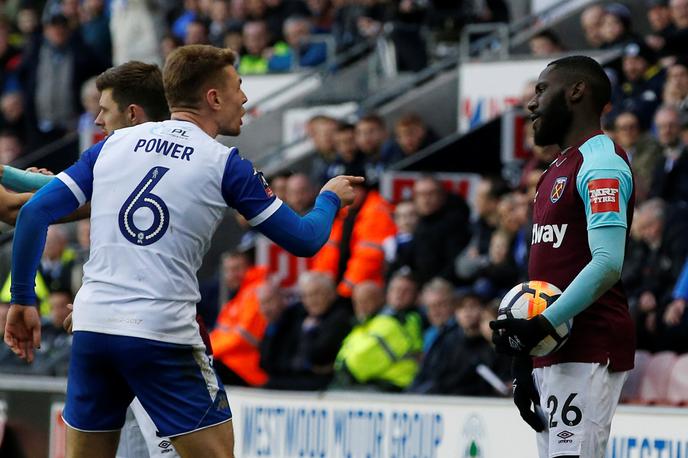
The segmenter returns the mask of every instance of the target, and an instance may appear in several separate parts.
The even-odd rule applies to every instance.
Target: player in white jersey
[[[34,348],[40,343],[40,328],[33,291],[33,277],[43,247],[47,225],[91,200],[91,256],[84,269],[84,283],[76,299],[73,318],[74,338],[64,418],[68,425],[67,456],[114,456],[127,405],[136,395],[155,423],[161,435],[169,436],[182,457],[233,457],[231,414],[224,390],[205,355],[194,316],[199,294],[195,273],[228,204],[236,209],[256,228],[298,256],[311,256],[326,242],[337,209],[353,200],[352,184],[363,180],[358,177],[337,177],[325,185],[312,212],[301,218],[274,196],[260,173],[233,148],[227,148],[213,140],[216,135],[238,135],[246,101],[234,66],[233,52],[208,46],[182,46],[168,57],[164,72],[165,89],[173,120],[121,129],[85,153],[79,161],[38,192],[19,214],[13,252],[13,302],[8,314],[5,340],[19,356],[32,360]]]

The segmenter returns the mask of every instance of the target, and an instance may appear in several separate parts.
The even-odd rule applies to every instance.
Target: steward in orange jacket
[[[237,384],[242,385],[241,381],[250,386],[261,386],[267,382],[267,376],[260,366],[260,357],[259,346],[264,334],[267,323],[260,310],[257,290],[264,282],[266,278],[266,267],[252,267],[247,271],[236,295],[223,306],[218,316],[215,329],[210,333],[210,337],[214,357],[219,364],[216,364],[220,378],[230,384]],[[234,375],[238,376],[242,380],[235,380]],[[227,369],[222,368],[223,364]]]
[[[332,276],[338,284],[337,291],[340,296],[351,297],[353,286],[363,281],[371,280],[383,286],[384,254],[382,243],[384,239],[396,233],[396,228],[392,216],[391,205],[375,190],[358,185],[355,189],[357,195],[353,205],[340,210],[334,222],[328,242],[314,257],[312,269]]]

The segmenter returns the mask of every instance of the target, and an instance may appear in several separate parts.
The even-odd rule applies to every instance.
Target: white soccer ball
[[[562,294],[561,290],[548,282],[540,281],[530,281],[516,285],[503,298],[499,306],[497,319],[513,318],[530,319],[540,314]],[[574,320],[570,319],[556,328],[556,335],[546,337],[531,350],[530,355],[535,356],[545,356],[556,351],[562,347],[567,340]]]

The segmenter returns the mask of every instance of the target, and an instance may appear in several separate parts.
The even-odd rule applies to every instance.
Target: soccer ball
[[[497,319],[513,318],[530,319],[540,314],[562,294],[561,290],[552,284],[542,281],[530,281],[516,285],[503,298],[499,306]],[[574,320],[570,319],[556,328],[556,335],[546,337],[531,350],[530,355],[535,356],[544,356],[556,351],[567,341]]]

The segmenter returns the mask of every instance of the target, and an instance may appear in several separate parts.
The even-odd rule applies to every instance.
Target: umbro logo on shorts
[[[558,437],[562,439],[557,442],[562,443],[571,443],[572,441],[570,438],[575,434],[565,430],[557,434],[557,438]]]
[[[171,442],[166,440],[162,440],[157,446],[163,449],[167,449],[171,446]]]

